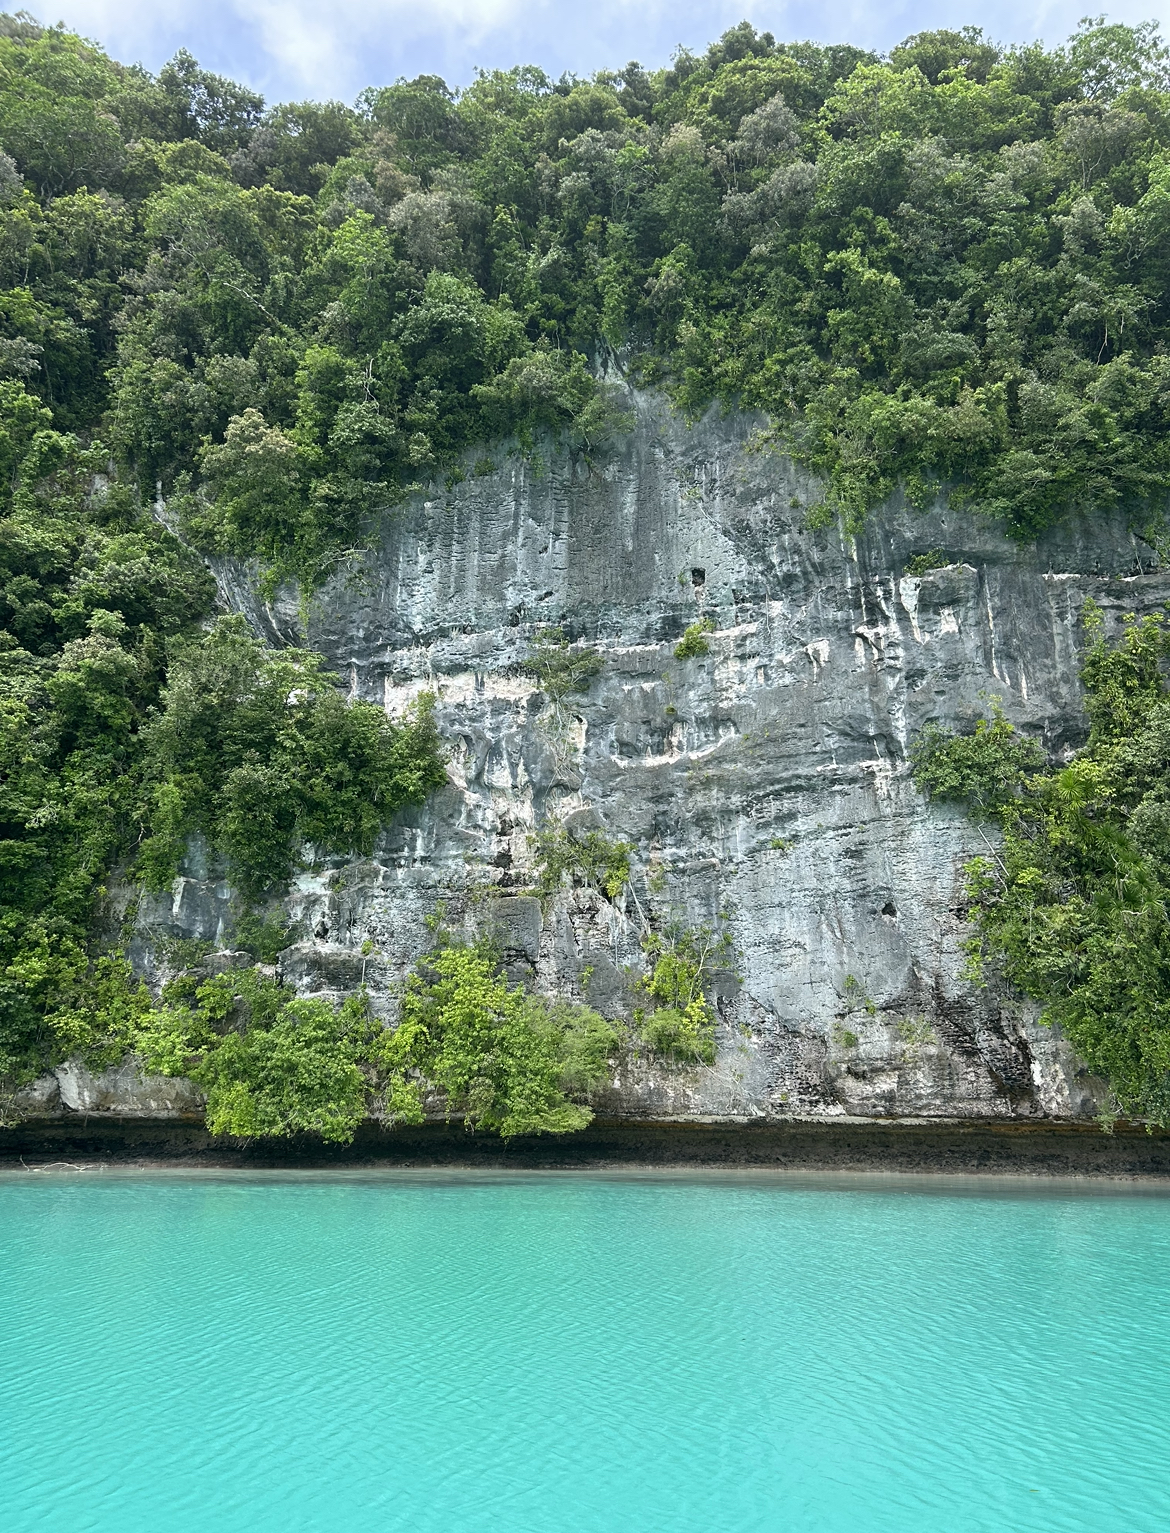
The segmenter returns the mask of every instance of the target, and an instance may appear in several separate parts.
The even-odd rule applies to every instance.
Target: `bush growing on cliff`
[[[971,734],[953,734],[931,724],[911,743],[910,760],[913,779],[920,790],[933,800],[963,802],[975,816],[997,817],[1016,802],[1031,776],[1045,768],[1046,756],[1038,742],[1018,734],[995,699],[990,719],[978,719]]]
[[[603,667],[602,657],[597,650],[585,645],[571,645],[558,626],[539,630],[522,665],[522,669],[538,681],[541,689],[554,706],[560,706],[569,695],[586,693]]]
[[[177,653],[162,695],[162,713],[144,731],[150,797],[142,812],[148,832],[137,861],[144,885],[158,890],[171,882],[187,839],[199,831],[225,863],[231,883],[247,898],[258,897],[283,884],[292,873],[303,841],[331,853],[371,851],[375,835],[401,805],[418,803],[446,780],[430,697],[424,697],[405,722],[390,724],[380,707],[360,702],[346,703],[320,656],[301,650],[265,650],[240,617],[221,618],[209,634]]]
[[[296,997],[255,969],[235,970],[199,984],[187,976],[169,986],[163,1006],[148,1016],[133,1039],[147,1069],[170,1075],[186,1075],[207,1091],[206,1123],[211,1132],[245,1138],[284,1137],[302,1132],[318,1133],[328,1141],[348,1143],[366,1111],[368,1080],[364,1067],[375,1048],[378,1030],[370,1021],[364,994],[356,994],[337,1007],[320,998]]]
[[[443,1093],[450,1112],[462,1114],[467,1127],[494,1130],[506,1138],[519,1134],[572,1132],[589,1124],[592,1110],[571,1098],[582,1095],[607,1076],[608,1060],[620,1041],[613,1026],[587,1007],[547,999],[508,985],[489,946],[448,944],[422,959],[407,983],[398,1028],[384,1037],[379,1055],[397,1101],[407,1100],[427,1081]]]
[[[907,562],[903,572],[906,577],[921,578],[938,569],[946,568],[950,561],[947,556],[942,550],[933,549],[928,552],[912,556]]]
[[[640,1005],[635,1008],[634,1021],[641,1038],[652,1051],[677,1062],[711,1064],[715,1058],[715,1031],[717,1014],[707,995],[716,969],[727,963],[732,953],[731,938],[708,927],[692,929],[673,923],[663,931],[651,932],[642,944],[651,962],[650,972],[640,982],[640,990],[653,1004],[649,1009]]]
[[[371,1018],[364,989],[337,1005],[317,997],[298,997],[255,968],[233,970],[201,982],[189,972],[170,982],[158,1007],[142,1004],[116,1038],[117,1054],[132,1047],[149,1070],[192,1078],[207,1091],[207,1123],[212,1132],[251,1139],[314,1132],[331,1142],[348,1143],[371,1105],[392,1122],[423,1122],[423,1094],[435,1092],[472,1129],[486,1129],[507,1138],[520,1134],[573,1132],[587,1125],[593,1113],[578,1100],[605,1078],[619,1037],[613,1026],[589,1008],[548,999],[508,985],[490,946],[444,943],[408,977],[397,1028],[388,1031]]]
[[[710,647],[706,635],[714,631],[714,624],[708,619],[703,619],[686,626],[683,637],[674,648],[675,658],[681,660],[704,657],[710,653]]]
[[[977,767],[971,781],[971,801],[1003,826],[1002,848],[993,855],[975,857],[967,867],[968,893],[977,935],[971,954],[974,973],[997,973],[1043,1004],[1045,1021],[1057,1023],[1091,1068],[1109,1081],[1121,1110],[1163,1124],[1170,1122],[1170,722],[1170,696],[1164,675],[1170,635],[1158,617],[1129,620],[1115,645],[1106,640],[1100,613],[1089,603],[1084,614],[1089,642],[1083,673],[1091,731],[1088,745],[1065,767],[1039,772],[1029,760],[1025,774],[993,772],[996,793],[985,793],[986,775]],[[1011,761],[1011,726],[997,719],[1001,740],[995,759]],[[932,759],[943,753],[937,741]]]
[[[633,845],[623,841],[611,841],[599,831],[576,834],[560,825],[553,825],[537,834],[536,840],[539,887],[542,895],[550,895],[565,883],[579,883],[602,892],[611,900],[617,899],[629,881]]]

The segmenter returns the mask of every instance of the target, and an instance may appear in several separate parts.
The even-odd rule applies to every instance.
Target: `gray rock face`
[[[0,1122],[10,1119],[17,1121],[24,1119],[54,1115],[60,1110],[61,1102],[58,1078],[55,1072],[49,1072],[14,1092],[6,1099],[0,1099]]]
[[[54,1070],[60,1102],[68,1110],[90,1114],[114,1113],[138,1117],[170,1117],[201,1113],[204,1103],[203,1094],[191,1081],[143,1074],[136,1060],[130,1058],[102,1072],[93,1072],[78,1060],[71,1060]]]
[[[398,712],[430,690],[450,753],[448,786],[391,826],[369,860],[320,864],[297,879],[287,906],[304,936],[280,960],[285,979],[305,991],[342,992],[366,980],[389,1018],[399,978],[430,941],[424,920],[444,901],[449,922],[495,926],[511,973],[614,1014],[629,1013],[646,918],[726,929],[736,954],[718,978],[719,1056],[712,1068],[669,1068],[636,1054],[594,1105],[624,1115],[1074,1116],[1098,1112],[1103,1090],[1027,1006],[962,979],[963,867],[989,834],[954,810],[928,806],[908,779],[907,746],[924,724],[968,725],[998,697],[1010,718],[1059,756],[1082,743],[1079,609],[1092,596],[1112,623],[1170,599],[1170,577],[1119,517],[1070,522],[1032,547],[1015,546],[977,513],[887,506],[857,538],[802,528],[813,485],[785,459],[753,449],[753,421],[714,413],[690,430],[655,398],[636,396],[637,427],[603,465],[556,455],[540,469],[518,458],[389,518],[379,546],[338,574],[313,602],[305,635],[293,593],[266,607],[238,567],[218,570],[223,596],[273,642],[307,642],[327,655],[356,695]],[[615,902],[581,888],[542,904],[531,897],[535,831],[554,822],[600,829],[635,846],[633,886]],[[171,898],[143,904],[135,959],[148,974],[159,969],[152,933],[224,941],[231,892],[208,875],[196,849]],[[519,669],[534,631],[547,623],[598,646],[606,664],[588,692],[553,708]],[[672,652],[687,623],[711,622],[708,656],[679,662]],[[918,578],[903,573],[911,557],[934,550],[946,565]]]

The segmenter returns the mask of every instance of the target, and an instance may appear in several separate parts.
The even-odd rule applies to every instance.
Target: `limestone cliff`
[[[537,465],[518,456],[388,517],[377,546],[336,573],[304,613],[292,591],[265,605],[240,568],[219,568],[222,597],[273,642],[306,642],[325,653],[355,694],[399,711],[422,689],[435,692],[451,783],[383,834],[374,857],[301,875],[287,903],[304,936],[279,959],[284,979],[305,990],[346,991],[365,978],[388,1015],[397,979],[429,941],[424,919],[444,900],[450,920],[497,927],[513,972],[617,1014],[628,1005],[645,913],[727,926],[737,958],[718,981],[719,1057],[713,1068],[659,1067],[636,1055],[595,1106],[627,1115],[772,1115],[1077,1116],[1097,1112],[1102,1090],[1028,1007],[962,980],[963,866],[990,834],[956,811],[927,805],[908,779],[907,744],[928,721],[962,727],[999,698],[1009,717],[1058,756],[1082,742],[1078,610],[1090,594],[1114,622],[1124,612],[1157,610],[1170,596],[1170,576],[1119,516],[1068,522],[1032,547],[1015,546],[976,513],[887,506],[856,538],[802,527],[813,487],[786,459],[753,449],[754,421],[713,413],[690,429],[654,396],[638,395],[634,430],[599,464],[562,452]],[[616,903],[583,889],[545,904],[516,892],[531,884],[533,830],[551,819],[599,828],[636,846],[634,884]],[[206,876],[196,848],[170,899],[142,902],[133,957],[148,974],[159,972],[159,936],[224,939],[230,891]],[[606,662],[599,678],[558,717],[519,668],[532,634],[545,623],[598,646]],[[697,616],[713,622],[708,657],[676,661],[673,644]],[[938,550],[946,566],[911,578],[908,560]]]

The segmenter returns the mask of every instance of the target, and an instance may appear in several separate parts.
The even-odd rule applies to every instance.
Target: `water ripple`
[[[1075,1195],[907,1195],[907,1183],[840,1187],[777,1181],[579,1177],[137,1177],[0,1179],[0,1464],[6,1533],[289,1533],[466,1533],[977,1533],[1162,1533],[1169,1526],[1167,1377],[1170,1372],[1170,1198]]]

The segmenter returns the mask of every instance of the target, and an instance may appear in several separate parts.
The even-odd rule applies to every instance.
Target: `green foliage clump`
[[[968,866],[968,892],[978,935],[971,952],[974,972],[996,972],[1043,1004],[1045,1020],[1057,1023],[1090,1067],[1109,1081],[1121,1110],[1163,1124],[1170,1122],[1170,726],[1170,696],[1164,676],[1170,636],[1158,617],[1129,620],[1118,643],[1107,643],[1100,614],[1089,603],[1085,615],[1090,641],[1083,672],[1091,727],[1089,742],[1067,767],[1033,774],[983,803],[1004,828],[999,855],[975,858]]]
[[[132,1038],[146,1068],[166,1075],[184,1075],[196,1081],[207,1093],[206,1121],[210,1132],[246,1138],[283,1137],[308,1131],[336,1143],[348,1143],[365,1114],[368,1080],[364,1067],[375,1047],[380,1030],[369,1020],[364,992],[351,997],[337,1007],[322,999],[290,996],[278,983],[252,968],[221,974],[202,983],[184,975],[165,990],[162,1006],[147,1016]]]
[[[139,1029],[153,1012],[153,1001],[145,984],[134,975],[124,955],[114,952],[91,957],[85,950],[65,950],[49,973],[58,982],[52,996],[55,1004],[46,1021],[51,1033],[45,1054],[52,1060],[76,1055],[91,1068],[100,1070],[118,1063],[132,1045]],[[39,966],[52,957],[52,948],[42,948],[37,954],[21,953],[10,967],[10,978],[18,983],[29,975],[40,977]],[[27,1061],[18,1057],[16,1069],[9,1068],[5,1073],[18,1082],[32,1072],[18,1068]],[[33,1058],[31,1064],[43,1063],[45,1056]]]
[[[710,647],[706,635],[714,631],[714,624],[708,619],[701,619],[687,626],[683,636],[674,649],[675,658],[681,660],[703,657],[710,653]]]
[[[860,1006],[870,1018],[876,1017],[878,1009],[877,1004],[869,994],[864,984],[852,974],[846,974],[844,982],[844,989],[851,1010]]]
[[[247,899],[258,897],[288,881],[304,841],[326,852],[370,851],[377,832],[401,805],[420,803],[445,777],[430,697],[422,697],[408,721],[393,725],[376,705],[345,701],[320,656],[303,650],[265,650],[240,617],[221,618],[207,635],[176,652],[162,696],[162,711],[144,733],[150,799],[142,811],[147,831],[138,859],[139,877],[148,888],[161,889],[171,882],[189,836],[198,831],[224,860],[232,884]]]
[[[538,833],[536,838],[539,884],[542,894],[551,895],[567,880],[571,883],[578,882],[602,892],[611,900],[617,899],[629,881],[633,845],[623,841],[612,841],[596,830],[579,836],[558,824]]]
[[[930,724],[911,745],[910,760],[913,779],[920,790],[932,799],[964,803],[977,816],[997,816],[1018,799],[1029,778],[1047,765],[1044,751],[1037,741],[1018,735],[996,699],[992,706],[992,719],[979,718],[972,733],[955,735]]]
[[[108,868],[134,839],[142,766],[141,737],[165,675],[167,644],[208,610],[214,588],[209,576],[109,473],[109,456],[104,447],[55,430],[52,416],[17,380],[0,381],[0,595],[0,1076],[20,1081],[71,1051],[101,1053],[104,1038],[119,1036],[121,1012],[138,1004],[136,988],[122,986],[123,970],[112,956],[96,962],[89,929]]]
[[[900,1019],[895,1027],[900,1040],[908,1047],[914,1049],[937,1044],[938,1040],[934,1027],[924,1016]]]
[[[1159,503],[1170,474],[1164,431],[1163,256],[1154,252],[1165,201],[1168,69],[1157,29],[1108,26],[1087,20],[1066,48],[997,48],[972,31],[919,33],[882,60],[856,57],[810,98],[812,59],[792,71],[794,48],[750,46],[752,56],[696,69],[685,115],[695,132],[693,176],[702,151],[723,153],[731,176],[720,203],[733,243],[717,276],[710,251],[676,249],[669,257],[672,306],[663,305],[661,330],[674,344],[666,375],[692,409],[717,392],[771,412],[776,436],[820,475],[827,486],[818,521],[841,514],[852,527],[902,481],[913,503],[925,505],[944,487],[998,516],[1012,535],[1026,539],[1070,508]],[[765,78],[776,95],[741,118],[749,82],[763,93]],[[723,104],[736,80],[734,116]]]
[[[714,1063],[717,1014],[707,994],[716,968],[727,962],[731,951],[730,938],[707,927],[692,929],[674,925],[664,931],[650,933],[642,944],[652,964],[639,986],[653,1006],[635,1008],[635,1023],[643,1040],[652,1051],[679,1062],[709,1064]]]
[[[297,925],[287,923],[278,916],[262,917],[252,908],[246,906],[239,911],[235,919],[231,936],[232,943],[237,950],[248,952],[261,964],[274,964],[280,953],[296,939]]]
[[[214,1133],[250,1139],[314,1133],[331,1142],[348,1143],[373,1103],[390,1122],[421,1123],[427,1095],[439,1092],[449,1113],[461,1115],[469,1129],[482,1128],[509,1137],[519,1134],[573,1132],[587,1125],[593,1113],[579,1100],[608,1075],[608,1059],[620,1043],[616,1029],[590,1008],[551,1000],[508,985],[490,945],[460,946],[443,938],[439,948],[421,961],[407,982],[398,1026],[387,1030],[371,1018],[364,987],[337,1006],[323,999],[298,997],[256,968],[238,969],[203,980],[187,971],[165,987],[160,1005],[154,1007],[144,989],[111,1042],[114,1058],[132,1048],[149,1071],[191,1078],[207,1092],[207,1127]]]
[[[584,645],[571,645],[559,627],[548,627],[539,631],[522,663],[523,672],[536,678],[543,692],[556,707],[572,694],[582,694],[588,691],[593,681],[603,668],[603,659],[597,649]]]
[[[0,1076],[19,1082],[75,1051],[108,1063],[144,999],[122,961],[94,944],[91,925],[110,867],[136,847],[142,881],[157,889],[172,877],[189,834],[201,830],[231,869],[245,898],[263,893],[288,875],[302,838],[328,849],[361,849],[400,804],[419,801],[444,776],[434,726],[425,706],[403,725],[390,726],[377,709],[345,703],[316,656],[266,651],[235,618],[199,632],[215,593],[211,577],[114,476],[106,448],[53,428],[53,414],[19,382],[0,381],[0,453],[8,453],[8,475],[0,489]]]
[[[933,549],[925,553],[913,556],[906,564],[904,568],[904,575],[908,577],[922,577],[937,569],[946,567],[949,561],[943,550]]]
[[[443,1092],[449,1112],[462,1114],[467,1127],[494,1130],[506,1139],[518,1134],[563,1133],[583,1129],[592,1118],[592,1110],[571,1098],[581,1096],[606,1076],[608,1058],[619,1043],[615,1028],[587,1007],[546,999],[508,985],[489,946],[446,944],[424,959],[408,981],[398,1028],[385,1036],[380,1059],[390,1078],[390,1095],[402,1116],[421,1117],[418,1094],[424,1082]]]

